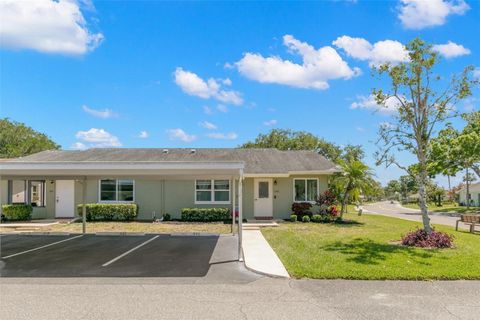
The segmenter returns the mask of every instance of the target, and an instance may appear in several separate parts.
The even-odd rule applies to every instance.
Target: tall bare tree
[[[432,46],[417,38],[406,45],[410,61],[396,65],[384,64],[374,68],[373,72],[381,78],[387,76],[390,81],[390,88],[386,90],[376,88],[372,90],[378,104],[385,108],[391,107],[394,101],[397,111],[390,124],[381,126],[379,131],[378,150],[376,154],[377,164],[395,165],[411,174],[415,175],[418,184],[419,200],[422,216],[423,225],[426,232],[431,233],[430,219],[428,215],[427,198],[428,166],[431,152],[429,142],[440,126],[444,125],[446,119],[456,116],[455,106],[461,100],[471,95],[471,87],[479,82],[472,78],[473,66],[466,67],[459,75],[454,75],[447,81],[442,77],[434,73],[434,69],[439,63],[437,53],[432,50]],[[414,172],[406,166],[397,161],[395,154],[407,150],[416,156],[417,161]]]

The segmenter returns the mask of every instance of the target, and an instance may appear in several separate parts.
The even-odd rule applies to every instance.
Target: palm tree
[[[362,162],[358,160],[352,160],[350,161],[341,161],[340,165],[342,168],[343,172],[335,178],[335,182],[340,188],[343,192],[342,202],[341,207],[340,219],[342,219],[345,212],[346,208],[349,198],[352,194],[360,194],[366,191],[371,187],[372,177],[373,173],[367,165]]]

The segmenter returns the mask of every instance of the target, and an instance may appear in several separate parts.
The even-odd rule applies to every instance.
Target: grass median
[[[400,279],[417,280],[450,279],[480,279],[480,235],[461,231],[457,232],[452,228],[444,226],[436,226],[436,229],[454,235],[455,239],[455,249],[428,249],[404,247],[395,243],[407,232],[421,227],[420,223],[412,222],[394,218],[381,216],[347,214],[346,219],[351,220],[350,224],[292,223],[283,223],[277,228],[263,228],[262,232],[280,258],[291,275],[298,278],[337,279]]]
[[[222,234],[231,232],[231,224],[226,224],[222,222],[199,223],[195,222],[177,222],[173,221],[158,223],[133,221],[131,222],[87,222],[87,233],[110,232],[155,233],[209,233]],[[40,228],[33,231],[42,232],[57,232],[82,233],[82,223],[76,222],[70,224],[62,223]],[[9,228],[2,228],[1,232],[11,232],[16,230]]]

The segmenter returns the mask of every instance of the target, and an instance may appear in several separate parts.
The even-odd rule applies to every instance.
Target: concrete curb
[[[143,233],[139,233],[125,232],[96,232],[98,233],[93,233],[97,236],[144,236],[147,234]]]
[[[218,234],[212,233],[198,233],[192,232],[194,233],[171,233],[167,234],[173,237],[191,236],[199,236],[206,237],[219,236]]]
[[[31,236],[68,236],[72,234],[68,232],[19,232],[15,234],[19,234]]]
[[[277,279],[290,279],[290,276],[288,277],[275,274],[272,274],[257,270],[252,268],[247,265],[245,259],[243,259],[243,263],[246,269],[254,273],[264,276]]]

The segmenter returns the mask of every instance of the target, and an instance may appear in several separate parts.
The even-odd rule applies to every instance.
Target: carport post
[[[232,195],[232,223],[231,230],[233,236],[235,233],[235,228],[236,210],[236,180],[237,179],[233,178]]]
[[[238,259],[239,261],[243,261],[242,248],[242,237],[243,229],[242,231],[243,217],[242,211],[243,203],[243,170],[240,170],[239,184],[238,189],[239,187],[238,194],[239,194],[238,207],[239,214],[238,221]]]
[[[85,177],[82,182],[82,233],[85,234],[86,232],[86,188],[87,190],[86,181],[86,177]]]

